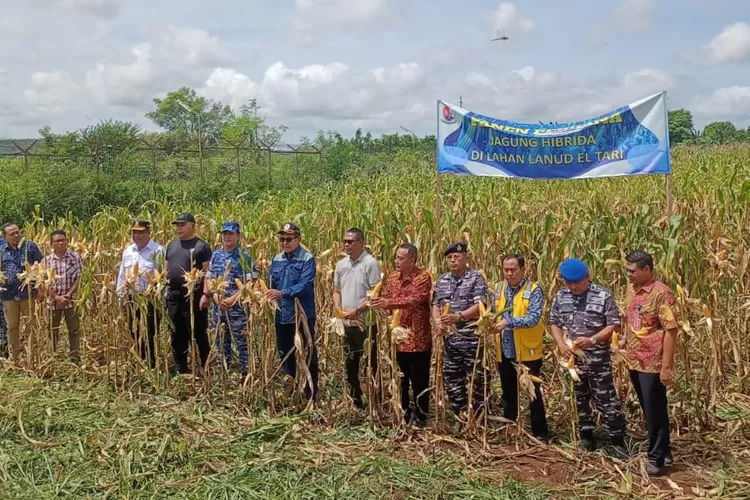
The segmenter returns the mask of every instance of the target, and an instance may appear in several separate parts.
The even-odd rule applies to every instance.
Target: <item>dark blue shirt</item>
[[[42,253],[38,246],[32,241],[24,241],[18,248],[14,249],[10,247],[7,243],[0,245],[0,253],[2,256],[1,268],[6,278],[5,289],[2,293],[2,299],[8,301],[19,301],[29,298],[28,287],[25,286],[17,276],[25,271],[25,265],[27,261],[31,265],[42,261],[43,257]],[[32,288],[32,297],[36,297],[38,291]]]
[[[270,271],[270,288],[278,290],[282,293],[282,298],[279,302],[279,309],[276,313],[275,322],[282,324],[295,324],[295,298],[299,300],[307,319],[312,319],[316,318],[314,286],[316,274],[316,263],[313,255],[300,246],[295,251],[288,255],[284,252],[279,253],[273,258]]]
[[[220,276],[226,280],[225,296],[230,297],[238,291],[238,287],[235,280],[239,280],[242,283],[247,283],[258,278],[258,273],[254,262],[247,249],[240,250],[239,244],[230,253],[223,247],[216,250],[213,254],[208,268],[207,279],[215,279]],[[233,308],[242,310],[242,306],[239,302],[234,304]],[[227,267],[227,263],[231,263],[226,278],[224,276]]]

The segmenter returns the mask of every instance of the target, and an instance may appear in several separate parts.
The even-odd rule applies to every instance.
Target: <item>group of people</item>
[[[575,382],[580,447],[595,450],[593,402],[615,454],[625,458],[625,420],[612,373],[612,335],[620,336],[615,347],[626,352],[630,376],[646,420],[649,439],[647,473],[658,476],[671,461],[666,388],[673,383],[674,359],[678,326],[675,299],[669,288],[654,276],[653,256],[637,250],[626,257],[626,271],[632,285],[622,320],[611,290],[592,282],[585,262],[571,258],[560,264],[559,273],[565,284],[553,298],[546,326],[544,319],[545,294],[541,286],[527,277],[525,256],[510,253],[502,258],[503,281],[492,291],[482,274],[469,266],[467,243],[457,241],[444,250],[448,271],[435,281],[420,263],[417,246],[404,242],[395,251],[395,270],[383,278],[378,260],[367,252],[363,230],[350,228],[342,240],[345,256],[337,262],[333,275],[333,306],[345,323],[346,387],[356,407],[365,407],[365,395],[359,379],[366,345],[368,374],[376,373],[378,365],[378,311],[396,314],[399,326],[409,333],[396,347],[396,360],[401,374],[401,404],[406,422],[422,427],[428,422],[431,360],[434,340],[442,337],[442,377],[453,414],[460,417],[483,412],[491,371],[483,361],[488,342],[478,331],[477,321],[485,309],[494,313],[495,359],[501,383],[503,418],[518,419],[518,367],[523,364],[534,377],[535,396],[529,405],[532,435],[547,442],[549,433],[541,384],[545,331],[547,326],[563,360],[574,357],[578,375]],[[209,309],[215,326],[222,326],[223,335],[217,336],[218,364],[231,364],[232,340],[236,343],[239,367],[244,378],[248,371],[247,305],[236,299],[242,285],[259,279],[255,260],[240,244],[240,224],[229,220],[221,226],[222,246],[215,251],[195,234],[196,219],[189,213],[179,214],[173,222],[177,237],[164,248],[152,239],[150,222],[138,219],[130,228],[133,242],[123,251],[116,288],[143,360],[151,367],[156,363],[154,339],[162,311],[152,300],[143,305],[140,297],[159,268],[167,278],[166,303],[175,373],[188,373],[191,344],[203,370],[210,351],[208,335]],[[0,338],[0,345],[9,347],[13,358],[20,354],[19,327],[21,315],[33,313],[32,299],[44,300],[52,312],[52,336],[56,344],[63,316],[69,331],[71,360],[79,361],[79,319],[73,302],[83,267],[81,257],[69,249],[65,231],[51,232],[52,253],[44,258],[36,243],[21,239],[17,224],[5,224],[0,244],[1,268],[5,278],[2,295],[8,340]],[[301,317],[306,323],[304,364],[308,370],[304,390],[305,397],[314,400],[318,393],[318,361],[316,344],[315,257],[301,245],[301,230],[295,223],[286,223],[277,231],[281,250],[272,259],[265,298],[277,304],[274,327],[286,394],[293,390],[296,376],[295,335]],[[43,261],[57,272],[53,289],[42,298],[18,280],[25,264]],[[189,271],[201,270],[206,276],[193,284],[195,293],[187,293]],[[145,336],[140,332],[141,313],[147,314]]]
[[[398,343],[396,357],[401,377],[401,404],[406,421],[424,427],[429,415],[430,373],[433,341],[438,335],[443,339],[442,376],[453,414],[460,416],[483,411],[491,370],[483,362],[486,343],[477,328],[483,308],[495,313],[495,359],[501,383],[503,418],[515,421],[518,417],[518,363],[523,364],[538,382],[534,382],[535,397],[530,403],[531,432],[536,438],[548,442],[549,434],[540,376],[543,362],[545,326],[549,328],[562,360],[574,359],[577,375],[574,384],[581,449],[592,451],[596,446],[593,406],[597,409],[615,456],[628,457],[625,441],[626,424],[621,402],[615,389],[612,367],[612,349],[625,353],[631,380],[645,416],[649,439],[647,472],[659,476],[672,461],[666,387],[673,385],[676,342],[679,327],[675,298],[669,287],[655,277],[653,256],[640,250],[626,256],[625,269],[632,285],[623,320],[610,290],[591,281],[588,265],[576,258],[568,259],[561,264],[558,272],[565,284],[554,296],[546,326],[544,318],[545,295],[541,286],[527,278],[525,256],[507,253],[502,259],[503,279],[493,291],[481,273],[468,265],[468,246],[463,242],[453,243],[443,251],[449,271],[439,277],[433,286],[431,274],[418,264],[418,248],[411,243],[400,244],[395,253],[395,270],[385,278],[382,293],[374,297],[370,294],[382,279],[378,261],[366,252],[363,232],[354,227],[346,232],[343,241],[345,256],[337,263],[334,273],[333,304],[346,322],[345,335],[347,386],[356,406],[365,406],[358,376],[366,339],[370,339],[369,374],[377,370],[377,339],[379,334],[373,311],[399,312],[398,324],[408,330],[409,337]]]

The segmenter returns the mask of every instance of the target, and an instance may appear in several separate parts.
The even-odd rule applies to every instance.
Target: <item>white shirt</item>
[[[126,271],[132,270],[136,263],[138,263],[140,275],[136,283],[136,292],[143,292],[148,285],[148,282],[145,276],[149,273],[153,278],[157,263],[157,256],[159,256],[158,263],[163,264],[165,252],[164,247],[150,239],[146,246],[139,250],[134,242],[125,248],[122,255],[122,261],[119,270],[116,286],[118,296],[123,297],[126,292],[120,288],[125,284],[126,275]]]

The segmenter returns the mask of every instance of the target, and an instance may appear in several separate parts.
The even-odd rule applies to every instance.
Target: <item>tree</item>
[[[90,126],[79,130],[77,134],[80,140],[92,145],[95,145],[111,154],[120,154],[131,149],[137,145],[141,132],[141,126],[127,122],[108,120],[101,120],[97,125]]]
[[[670,144],[674,145],[688,141],[696,137],[697,133],[694,127],[692,114],[689,110],[682,109],[669,111],[668,115]]]
[[[210,144],[217,144],[221,138],[224,126],[231,122],[236,117],[229,106],[198,96],[195,90],[187,87],[183,87],[175,91],[169,92],[163,100],[158,98],[152,99],[157,109],[144,115],[160,127],[170,132],[179,132],[193,135],[199,133],[204,141]]]
[[[283,135],[288,129],[288,127],[281,125],[275,127],[267,124],[264,118],[258,118],[258,109],[260,109],[256,99],[252,99],[240,107],[240,111],[241,117],[251,121],[255,124],[254,137],[254,145],[266,148],[273,148],[279,144]]]
[[[701,134],[701,141],[710,144],[726,144],[734,141],[737,137],[737,131],[734,125],[728,121],[722,122],[714,122],[707,125],[703,130]]]

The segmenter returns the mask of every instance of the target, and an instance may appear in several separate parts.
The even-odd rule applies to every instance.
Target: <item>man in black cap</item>
[[[156,363],[155,335],[158,328],[159,316],[154,303],[150,300],[144,304],[141,293],[145,291],[148,285],[146,275],[154,276],[154,270],[161,270],[163,265],[165,248],[151,238],[151,226],[148,221],[138,220],[131,226],[132,242],[124,250],[116,284],[116,292],[122,304],[130,329],[131,334],[134,339],[141,358],[147,362],[152,369]],[[128,271],[132,271],[137,263],[139,275],[132,289],[127,283]],[[147,332],[147,339],[142,336],[140,321],[142,311],[141,304],[145,305]]]
[[[169,243],[166,250],[165,267],[168,283],[167,312],[171,321],[172,348],[176,372],[181,374],[188,373],[188,353],[191,342],[195,340],[199,353],[201,370],[205,367],[210,348],[207,335],[209,296],[203,293],[203,279],[212,255],[212,250],[206,242],[195,235],[195,217],[190,213],[180,213],[172,223],[176,228],[177,238]],[[195,293],[189,294],[185,276],[191,269],[198,269],[201,273],[193,289]],[[191,318],[195,329],[191,333]]]
[[[437,325],[438,334],[445,335],[452,331],[456,332],[445,336],[443,358],[443,376],[446,390],[454,414],[459,416],[471,410],[477,416],[484,406],[484,385],[489,376],[483,362],[483,346],[476,332],[476,326],[470,325],[479,315],[479,302],[487,302],[488,286],[485,280],[479,272],[468,267],[468,246],[462,242],[456,242],[449,246],[443,253],[447,257],[450,271],[440,277],[436,284],[433,302],[433,316]],[[470,401],[466,383],[472,384]],[[449,312],[443,313],[443,305],[449,303]]]
[[[270,272],[270,288],[267,295],[268,299],[278,301],[279,308],[276,312],[275,321],[276,338],[280,358],[283,362],[282,371],[285,375],[285,396],[291,395],[296,374],[295,347],[294,338],[298,323],[305,350],[305,364],[308,368],[310,377],[305,384],[304,395],[309,400],[315,400],[318,389],[318,358],[315,343],[315,321],[316,315],[314,286],[316,274],[316,263],[313,255],[301,246],[301,231],[295,223],[285,223],[278,233],[282,251],[273,257]],[[309,343],[301,319],[297,316],[294,305],[297,298],[307,320],[307,325],[311,338]]]

